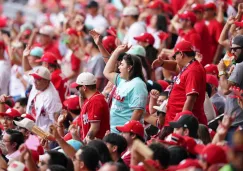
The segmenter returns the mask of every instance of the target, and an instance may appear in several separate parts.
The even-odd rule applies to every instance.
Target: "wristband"
[[[219,77],[224,75],[228,75],[227,74],[225,71],[219,71],[219,76],[218,74]]]

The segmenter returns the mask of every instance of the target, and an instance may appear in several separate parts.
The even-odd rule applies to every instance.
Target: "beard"
[[[243,62],[243,53],[242,51],[236,60],[236,63],[240,63]]]

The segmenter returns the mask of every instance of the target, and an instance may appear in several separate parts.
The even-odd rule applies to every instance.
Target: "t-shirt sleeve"
[[[120,74],[117,74],[116,78],[115,79],[115,83],[116,87],[119,85],[122,79],[120,76]]]
[[[146,86],[143,86],[143,84],[137,84],[129,94],[128,96],[129,98],[129,107],[133,109],[145,109],[146,107],[148,93],[147,92]]]
[[[94,101],[91,103],[89,103],[88,110],[88,118],[89,122],[93,122],[100,121],[102,118],[103,108],[102,104],[98,101]]]
[[[81,63],[81,60],[78,58],[73,54],[71,56],[71,67],[73,71],[79,71]]]
[[[185,86],[186,84],[185,88],[186,86],[186,95],[194,94],[198,94],[198,96],[201,88],[201,86],[205,86],[207,85],[201,85],[203,84],[202,80],[203,80],[201,75],[202,74],[194,71],[190,71],[190,73],[189,71],[186,77],[186,81]]]
[[[97,61],[96,66],[95,64],[94,75],[96,78],[103,78],[104,77],[103,72],[105,66],[105,62],[104,62],[103,58],[98,58]]]
[[[238,86],[241,85],[241,84],[243,80],[243,75],[242,77],[243,69],[243,65],[241,64],[237,64],[234,69],[229,78],[228,79],[229,81],[234,83],[238,85]]]

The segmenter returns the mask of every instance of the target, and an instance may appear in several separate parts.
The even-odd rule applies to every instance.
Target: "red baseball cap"
[[[196,16],[193,12],[189,11],[185,11],[184,13],[180,14],[179,13],[179,18],[182,19],[188,20],[192,22],[193,23],[195,23],[197,20]]]
[[[193,11],[203,12],[204,10],[204,6],[201,4],[193,4],[191,8],[192,8],[192,12]]]
[[[73,35],[78,36],[78,33],[75,29],[69,28],[66,30],[66,33],[69,35]]]
[[[200,157],[210,165],[222,163],[227,163],[227,158],[226,153],[223,148],[214,144],[210,144],[208,145],[204,148],[200,154]]]
[[[181,146],[185,146],[185,142],[184,138],[180,135],[173,133],[170,135],[170,140],[159,140],[159,142],[167,145],[174,145]]]
[[[157,80],[157,83],[161,85],[160,86],[164,89],[162,90],[166,90],[166,89],[169,85],[169,83],[163,80]]]
[[[145,168],[144,164],[146,164],[153,167],[157,170],[161,169],[160,168],[160,165],[157,161],[149,159],[144,161],[143,160],[143,165],[133,165],[129,166],[135,171],[146,171],[146,166]]]
[[[35,119],[32,115],[28,114],[23,114],[22,113],[21,118],[27,118],[35,122]]]
[[[180,40],[179,44],[178,42],[174,48],[174,53],[172,57],[175,57],[176,53],[179,52],[189,52],[194,51],[194,47],[192,45],[189,41],[182,40],[181,42]]]
[[[185,146],[184,146],[186,150],[190,153],[194,155],[197,155],[201,153],[205,146],[201,144],[197,144],[195,140],[192,138],[188,136],[184,136],[183,138],[185,142]]]
[[[143,33],[139,36],[134,37],[134,39],[140,42],[146,42],[150,44],[151,45],[153,45],[155,41],[155,40],[152,34],[148,33]]]
[[[218,70],[217,65],[212,64],[208,64],[204,66],[205,69],[207,74],[209,74],[218,75],[219,71]]]
[[[79,102],[79,96],[75,95],[73,95],[69,97],[63,102],[63,104],[67,109],[76,110],[80,109]]]
[[[176,115],[173,121],[177,122],[180,118],[181,116],[186,115],[192,115],[194,114],[190,111],[187,110],[182,112],[176,114]]]
[[[243,22],[234,22],[234,23],[237,27],[241,27],[242,29],[243,25]]]
[[[121,132],[130,132],[135,134],[143,138],[144,138],[144,129],[143,125],[138,121],[132,120],[130,121],[127,122],[127,124],[126,122],[124,126],[116,126],[116,129]]]
[[[37,61],[46,62],[50,64],[57,64],[57,58],[56,57],[53,53],[47,52],[45,53],[44,53],[42,57],[41,58],[41,59],[35,61]]]
[[[196,168],[197,169],[202,169],[202,166],[200,165],[198,160],[190,159],[186,159],[182,161],[181,161],[177,167],[177,170],[182,169],[186,169],[192,167]]]
[[[6,110],[8,111],[0,113],[0,116],[7,116],[12,118],[19,117],[22,115],[16,110],[12,108],[10,108],[8,109]]]
[[[117,32],[115,28],[110,26],[107,30],[107,33],[115,37],[117,36]]]
[[[148,6],[148,8],[153,9],[164,9],[164,3],[160,0],[155,0],[151,2],[150,2]]]
[[[206,81],[207,83],[215,86],[216,87],[218,87],[218,83],[219,85],[217,77],[211,74],[206,74]]]
[[[116,38],[117,37],[111,36],[106,36],[102,39],[102,43],[105,49],[110,53],[112,53],[116,48],[117,47],[115,42]]]
[[[210,3],[206,3],[204,6],[205,9],[209,9],[216,10],[216,7],[215,3],[211,2]]]
[[[158,34],[158,36],[161,41],[165,41],[169,36],[169,34],[165,32],[161,31],[159,31]]]

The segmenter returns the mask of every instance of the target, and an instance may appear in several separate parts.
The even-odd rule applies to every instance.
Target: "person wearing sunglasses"
[[[231,141],[233,133],[237,128],[238,126],[242,126],[243,124],[243,109],[239,106],[238,101],[238,100],[234,94],[234,93],[230,91],[230,87],[235,86],[240,87],[238,88],[243,89],[243,75],[242,77],[243,69],[243,50],[242,52],[243,46],[243,35],[238,35],[232,39],[232,44],[230,49],[232,54],[235,56],[235,60],[236,64],[234,67],[233,71],[229,75],[226,71],[226,67],[223,60],[222,59],[218,65],[219,75],[220,79],[219,80],[219,84],[221,88],[224,95],[228,95],[226,96],[225,109],[225,113],[231,115],[235,113],[236,117],[230,128],[228,132],[227,139],[227,140],[231,140],[229,142],[231,145]]]

